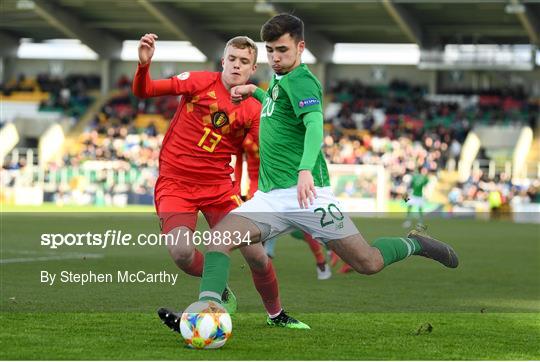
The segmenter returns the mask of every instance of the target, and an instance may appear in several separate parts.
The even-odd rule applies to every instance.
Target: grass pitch
[[[165,283],[109,283],[80,285],[55,283],[52,287],[40,282],[40,271],[55,273],[65,270],[77,272],[115,273],[119,270],[158,272],[164,270],[173,273],[177,272],[164,247],[62,247],[52,250],[39,244],[41,233],[103,231],[109,229],[120,229],[134,233],[158,233],[157,219],[150,213],[82,213],[82,208],[69,213],[2,213],[0,297],[0,359],[111,359],[130,360],[153,359],[207,360],[222,359],[331,359],[335,360],[358,359],[508,359],[527,360],[540,358],[540,230],[538,225],[518,224],[502,221],[449,220],[441,219],[428,220],[429,230],[435,236],[452,244],[460,257],[460,268],[449,270],[427,259],[415,257],[391,266],[377,275],[336,274],[328,281],[317,281],[313,257],[304,242],[285,236],[278,243],[274,263],[278,274],[283,305],[294,316],[311,325],[309,332],[266,327],[264,312],[251,280],[249,271],[238,252],[233,255],[230,282],[238,297],[239,311],[233,318],[233,336],[223,349],[212,351],[195,351],[183,348],[181,338],[163,327],[154,312],[159,306],[183,309],[197,298],[198,280],[180,273],[175,286]],[[400,219],[355,219],[366,239],[373,240],[376,236],[404,235]]]

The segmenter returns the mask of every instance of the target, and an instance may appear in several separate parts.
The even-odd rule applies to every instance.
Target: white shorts
[[[416,196],[412,195],[407,203],[408,205],[409,206],[424,207],[424,205],[425,201],[423,197],[419,196]]]
[[[308,209],[301,209],[297,199],[297,187],[286,189],[278,189],[265,193],[258,190],[252,198],[231,212],[249,219],[255,223],[261,230],[261,241],[265,240],[299,229],[308,233],[318,241],[325,243],[331,240],[337,240],[360,233],[351,219],[345,214],[339,202],[333,194],[330,187],[316,187],[317,197]]]

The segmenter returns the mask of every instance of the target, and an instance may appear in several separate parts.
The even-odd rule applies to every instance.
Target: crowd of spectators
[[[59,203],[96,204],[152,203],[152,196],[157,174],[159,151],[163,137],[152,122],[141,128],[135,128],[134,119],[138,114],[153,113],[172,117],[178,102],[178,97],[163,97],[148,101],[135,98],[131,92],[129,79],[122,77],[118,82],[116,95],[111,98],[94,117],[88,126],[79,136],[76,144],[71,146],[62,159],[50,162],[44,171],[45,191],[45,200]],[[99,88],[99,77],[73,75],[63,78],[40,74],[35,80],[30,80],[21,75],[16,82],[12,82],[10,91],[25,91],[32,92],[37,90],[49,93],[49,98],[40,105],[42,110],[61,110],[77,117],[92,101],[87,94],[88,90]],[[2,172],[2,186],[13,186],[18,181],[24,186],[29,186],[36,179],[35,168],[33,177],[28,171],[32,168],[28,167],[24,156],[13,159],[9,155],[4,161]]]
[[[114,170],[114,177],[107,177],[107,172],[100,172],[97,180],[91,181],[102,185],[93,191],[90,199],[95,203],[152,203],[153,190],[158,174],[158,162],[159,152],[164,135],[158,131],[156,124],[152,122],[139,128],[135,123],[136,117],[141,114],[158,114],[167,120],[172,118],[177,108],[179,98],[175,96],[170,96],[147,99],[138,99],[131,92],[131,80],[123,75],[116,84],[118,92],[102,108],[94,117],[86,129],[79,137],[79,147],[73,152],[66,154],[62,162],[65,166],[75,168],[103,167]],[[126,176],[120,179],[120,173]],[[67,189],[63,194],[68,195]]]
[[[89,75],[73,74],[69,75],[64,78],[60,77],[53,77],[48,74],[39,74],[36,79],[38,85],[42,92],[49,92],[49,98],[40,104],[40,111],[54,110],[52,111],[60,110],[65,114],[77,118],[81,117],[94,99],[89,95],[89,91],[95,90],[99,90],[100,86],[100,77],[96,75]]]
[[[0,90],[4,96],[8,97],[14,94],[14,92],[41,92],[48,93],[48,98],[42,101],[39,106],[40,111],[58,111],[76,120],[82,116],[93,100],[88,92],[100,89],[100,77],[96,75],[72,74],[65,76],[54,76],[48,73],[40,73],[34,78],[29,78],[24,74],[20,74],[13,80],[5,84],[0,84]]]
[[[68,152],[62,161],[63,165],[73,168],[96,168],[95,173],[100,168],[114,170],[114,176],[108,177],[106,172],[96,173],[100,175],[94,182],[102,186],[92,192],[91,199],[93,203],[143,203],[152,204],[153,189],[157,178],[159,151],[164,135],[159,132],[153,121],[143,127],[137,127],[134,121],[138,114],[152,113],[166,115],[172,117],[178,103],[178,97],[162,97],[150,101],[137,99],[131,93],[129,80],[121,78],[118,83],[119,92],[106,104],[102,108],[79,138],[79,145],[72,152]],[[119,174],[125,175],[120,179]]]
[[[399,81],[393,81],[386,86],[367,86],[357,81],[340,81],[331,86],[329,94],[330,103],[325,111],[325,126],[324,151],[327,161],[334,164],[348,164],[383,165],[390,178],[389,192],[392,199],[400,199],[407,193],[412,174],[420,167],[425,167],[435,178],[440,170],[447,168],[449,161],[457,162],[463,142],[474,120],[480,119],[484,111],[497,118],[518,113],[529,117],[537,114],[538,108],[520,92],[475,94],[477,106],[472,110],[456,102],[436,102],[426,99],[427,89]],[[157,177],[158,157],[163,136],[153,122],[138,128],[133,120],[140,114],[161,114],[166,119],[172,118],[178,103],[178,97],[161,97],[153,99],[140,100],[132,95],[130,78],[121,77],[117,83],[118,92],[96,115],[85,131],[80,135],[78,145],[65,155],[63,159],[47,166],[56,179],[47,181],[55,186],[53,198],[60,202],[66,202],[71,198],[81,198],[81,183],[61,184],[59,175],[60,170],[66,167],[77,171],[80,178],[88,177],[83,199],[95,204],[112,202],[116,199],[138,199],[136,195],[143,195],[144,201],[150,203],[153,188]],[[502,173],[493,180],[488,180],[485,175],[474,173],[468,181],[452,189],[448,197],[453,206],[473,201],[489,202],[489,193],[497,189],[505,203],[517,196],[537,202],[539,185],[525,189],[512,185],[508,175]],[[88,102],[85,91],[99,86],[99,78],[72,76],[62,80],[40,75],[36,81],[41,89],[55,95],[47,107],[66,106],[67,99]],[[361,185],[367,195],[375,194],[375,179]],[[4,170],[24,168],[24,164],[18,166],[6,164]],[[113,177],[109,175],[108,169],[115,171]]]
[[[535,203],[540,203],[540,180],[536,179],[526,183],[517,185],[512,183],[511,177],[503,171],[493,179],[488,178],[486,174],[481,170],[474,170],[465,182],[456,184],[450,191],[448,195],[448,199],[452,209],[475,204],[481,202],[488,206],[492,210],[509,210],[509,207],[520,204]]]
[[[393,139],[366,133],[358,137],[354,136],[343,136],[337,139],[328,134],[324,139],[324,151],[328,162],[336,164],[348,164],[383,165],[390,177],[390,196],[394,199],[400,199],[408,190],[412,174],[420,167],[424,167],[430,172],[434,174],[445,167],[449,159],[457,160],[461,150],[461,144],[454,139],[450,141],[442,129],[441,133],[431,132],[426,132],[419,140],[415,140],[405,134]]]
[[[331,87],[328,106],[325,112],[326,129],[330,132],[325,138],[325,152],[328,162],[336,164],[382,164],[390,176],[390,194],[393,199],[399,199],[407,192],[411,176],[418,167],[426,167],[436,178],[438,171],[447,168],[449,159],[455,165],[458,160],[465,137],[475,122],[492,124],[497,122],[535,124],[539,113],[539,102],[529,99],[521,88],[473,92],[469,90],[449,90],[442,92],[449,95],[458,94],[465,96],[458,101],[451,96],[430,101],[426,89],[401,81],[392,81],[386,86],[367,86],[358,81],[336,81]],[[503,174],[481,184],[465,184],[452,190],[452,197],[460,203],[474,200],[482,202],[487,201],[490,190],[501,190],[503,204],[526,191],[512,184],[507,175]],[[531,196],[538,189],[533,187],[528,191]],[[462,190],[460,197],[454,197],[457,190]],[[363,185],[368,189],[374,189],[373,185]],[[534,201],[537,197],[528,197]]]
[[[480,122],[488,124],[507,123],[534,124],[539,114],[540,104],[538,100],[529,99],[521,88],[507,88],[498,90],[482,91],[474,93],[470,90],[463,90],[459,97],[452,97],[458,90],[451,89],[441,91],[448,97],[430,98],[427,94],[427,89],[423,87],[413,86],[406,82],[395,80],[384,86],[373,86],[365,85],[358,81],[345,80],[336,82],[331,85],[329,93],[330,106],[326,109],[326,121],[337,128],[365,130],[382,133],[386,136],[394,138],[406,130],[414,134],[433,129],[440,125],[452,130],[457,138],[461,140],[469,129],[471,122]]]

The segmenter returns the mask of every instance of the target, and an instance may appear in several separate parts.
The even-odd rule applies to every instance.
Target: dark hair
[[[274,41],[288,33],[297,43],[304,40],[304,24],[302,20],[297,17],[290,14],[283,13],[275,16],[267,21],[261,28],[261,37],[262,41]]]

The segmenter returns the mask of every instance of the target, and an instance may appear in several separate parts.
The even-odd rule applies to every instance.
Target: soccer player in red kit
[[[169,252],[176,265],[188,274],[201,277],[205,258],[196,248],[194,236],[199,210],[203,213],[211,228],[217,224],[224,216],[242,202],[231,177],[233,170],[230,165],[231,155],[239,153],[247,134],[254,142],[258,142],[258,128],[261,106],[257,100],[232,104],[229,91],[231,87],[246,83],[256,70],[257,48],[253,40],[243,36],[233,38],[226,44],[222,61],[223,72],[200,71],[183,73],[168,79],[152,80],[149,71],[151,59],[154,53],[157,34],[145,34],[140,40],[138,48],[139,62],[133,84],[133,91],[136,96],[142,98],[170,95],[182,95],[181,100],[163,141],[159,159],[159,175],[155,189],[155,204],[163,233],[171,234],[172,238],[179,241],[168,245]],[[254,282],[269,316],[278,326],[300,329],[309,327],[286,314],[281,307],[276,276],[272,264],[261,245],[254,245],[245,248],[243,255],[251,269]],[[157,313],[165,324],[175,331],[179,331],[179,314],[162,307]],[[236,308],[236,299],[228,287],[223,292],[222,298],[227,309],[232,313]],[[244,239],[247,235],[228,235],[233,242],[237,238]]]

